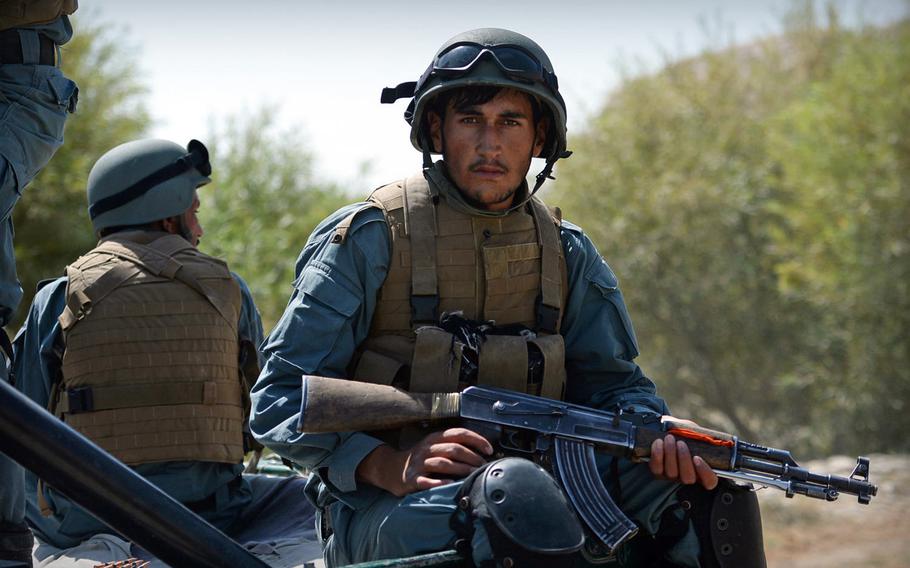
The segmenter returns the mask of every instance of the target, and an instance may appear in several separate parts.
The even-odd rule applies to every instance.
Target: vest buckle
[[[87,386],[71,389],[67,389],[66,393],[67,397],[68,407],[66,412],[69,414],[75,414],[85,412],[89,412],[94,410],[94,404],[92,387]]]
[[[439,298],[438,294],[430,295],[418,295],[412,294],[410,298],[411,310],[411,324],[433,324],[437,323],[437,318],[439,302]]]
[[[557,324],[560,314],[560,309],[556,307],[550,306],[542,303],[538,305],[537,312],[536,323],[537,331],[552,334],[557,334]]]

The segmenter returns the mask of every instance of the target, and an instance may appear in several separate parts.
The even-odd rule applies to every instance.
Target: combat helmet
[[[146,139],[126,143],[111,149],[98,160],[90,171],[87,184],[88,209],[95,233],[111,227],[140,225],[182,214],[193,204],[195,189],[210,182],[211,168],[206,147],[197,140],[191,140],[185,149],[170,140]]]
[[[507,87],[531,94],[543,103],[550,117],[548,138],[539,156],[546,160],[546,167],[538,176],[535,191],[549,175],[556,161],[571,154],[566,148],[566,105],[558,89],[558,81],[549,58],[541,47],[528,37],[510,30],[495,28],[481,28],[456,35],[442,45],[425,71],[417,81],[402,83],[395,87],[383,89],[381,103],[391,103],[401,98],[413,97],[403,117],[411,126],[410,138],[413,146],[424,154],[424,166],[429,167],[429,155],[433,150],[428,134],[426,115],[430,102],[443,91],[469,86],[496,86]]]

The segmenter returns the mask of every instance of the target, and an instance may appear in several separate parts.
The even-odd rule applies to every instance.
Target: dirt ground
[[[783,492],[773,489],[759,490],[762,511],[766,553],[769,568],[832,568],[847,567],[910,568],[910,455],[871,455],[870,480],[878,485],[878,493],[869,505],[860,505],[855,498],[845,495],[831,503],[799,496],[787,500]],[[815,472],[848,476],[855,465],[855,458],[833,457],[828,459],[800,464]]]

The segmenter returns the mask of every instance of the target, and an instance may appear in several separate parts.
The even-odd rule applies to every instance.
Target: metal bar
[[[0,381],[0,450],[39,476],[52,486],[128,539],[138,544],[164,562],[176,566],[263,568],[267,565],[215,528],[22,394],[4,381]]]
[[[454,550],[445,551],[421,555],[417,556],[393,559],[379,560],[347,565],[343,568],[438,568],[449,567],[451,568],[473,566],[464,556]]]

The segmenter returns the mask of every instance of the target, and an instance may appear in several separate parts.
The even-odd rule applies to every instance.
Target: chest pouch
[[[539,335],[523,325],[496,326],[491,322],[468,320],[459,312],[443,314],[438,326],[424,326],[417,330],[409,389],[414,392],[455,392],[472,385],[481,384],[562,400],[565,380],[565,363],[563,338],[559,335]]]

